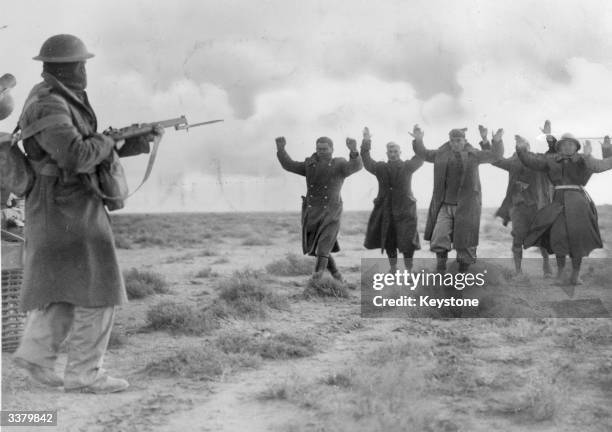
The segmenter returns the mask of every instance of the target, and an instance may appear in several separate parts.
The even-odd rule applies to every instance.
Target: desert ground
[[[361,258],[380,258],[380,251],[362,249],[368,212],[344,212],[337,262],[349,286],[335,285],[328,279],[316,286],[308,282],[314,259],[302,256],[298,213],[164,214],[123,214],[111,216],[131,302],[119,308],[104,367],[113,374],[131,381],[127,392],[105,395],[65,394],[62,389],[40,388],[12,365],[10,353],[2,353],[2,410],[58,410],[58,428],[35,427],[31,430],[92,431],[279,431],[418,431],[439,432],[468,431],[561,431],[602,432],[612,430],[612,321],[608,318],[538,318],[454,319],[430,317],[361,318],[359,285]],[[592,286],[611,291],[612,266],[606,264],[612,242],[612,206],[599,207],[600,225],[605,248],[597,251],[584,266],[585,285],[576,289],[575,299],[590,298]],[[510,257],[510,230],[492,217],[493,209],[483,209],[479,259]],[[568,294],[535,271],[517,282],[510,267],[501,270],[498,283],[509,293],[530,287],[550,294],[551,298],[565,300]],[[431,257],[426,241],[416,257]],[[420,211],[419,232],[423,232],[425,213]],[[538,258],[538,252],[530,249],[525,257]],[[25,432],[25,427],[2,428]],[[59,373],[66,358],[60,356]]]

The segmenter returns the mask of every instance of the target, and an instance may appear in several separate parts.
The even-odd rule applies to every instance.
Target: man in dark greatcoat
[[[512,250],[516,274],[522,275],[522,260],[524,240],[538,210],[550,203],[552,186],[544,174],[530,169],[523,164],[515,153],[511,158],[503,158],[491,164],[508,172],[509,176],[506,194],[501,206],[497,211],[495,215],[501,218],[504,226],[512,222]],[[549,260],[549,255],[545,248],[540,248],[543,261],[543,273],[546,278],[552,276]],[[487,135],[487,129],[480,125],[479,129],[482,140],[480,144],[482,149],[491,148]],[[551,123],[547,122],[549,133]]]
[[[516,136],[516,151],[521,162],[531,169],[545,173],[554,187],[552,202],[538,211],[524,242],[524,247],[537,246],[546,248],[548,252],[556,255],[558,270],[557,279],[562,282],[566,258],[568,254],[572,261],[572,273],[569,281],[572,286],[583,283],[579,276],[582,259],[594,249],[602,247],[596,207],[584,188],[592,174],[612,169],[612,157],[597,159],[591,156],[589,147],[584,154],[577,153],[581,146],[579,141],[570,134],[564,134],[555,144],[556,154],[552,156],[530,152],[528,142],[520,136]],[[604,156],[609,155],[612,147],[608,139],[603,150]]]
[[[313,278],[320,278],[327,267],[334,279],[343,280],[331,254],[340,250],[337,238],[339,232],[341,216],[343,207],[340,193],[345,178],[358,171],[362,168],[362,160],[357,148],[357,142],[353,139],[347,138],[346,144],[350,152],[348,161],[343,158],[333,158],[333,141],[327,137],[319,137],[316,142],[316,152],[302,162],[293,161],[285,150],[286,141],[284,137],[277,137],[276,142],[278,159],[282,167],[286,170],[305,177],[307,186],[307,196],[302,198],[302,243],[303,253],[317,258]]]
[[[434,164],[434,189],[429,209],[424,238],[430,241],[430,250],[437,255],[437,272],[445,272],[449,249],[456,248],[460,272],[465,272],[476,259],[476,250],[478,243],[481,212],[481,188],[479,176],[479,165],[483,163],[491,163],[503,158],[502,128],[493,135],[492,150],[477,150],[465,140],[465,129],[454,129],[449,132],[450,140],[435,151],[426,149],[423,142],[423,132],[417,124],[412,132],[414,153],[426,161]]]
[[[373,160],[370,155],[371,141],[369,130],[365,127],[361,151],[364,167],[377,178],[379,187],[378,194],[374,201],[374,208],[369,218],[364,245],[367,249],[379,249],[387,254],[390,264],[390,272],[395,274],[397,267],[398,248],[404,257],[404,263],[406,270],[411,271],[412,267],[414,251],[420,249],[420,244],[417,229],[417,215],[416,200],[413,196],[411,182],[413,173],[422,166],[423,160],[416,156],[404,162],[401,158],[401,150],[399,145],[393,142],[387,143],[387,162]]]
[[[101,198],[93,189],[97,180],[96,167],[112,156],[116,143],[112,138],[97,132],[97,119],[86,94],[87,80],[85,61],[92,57],[81,40],[71,35],[56,35],[45,41],[35,59],[43,62],[42,82],[34,86],[26,100],[19,122],[26,152],[36,174],[32,189],[26,194],[25,259],[21,306],[28,314],[20,346],[14,355],[15,364],[27,371],[32,379],[50,386],[64,386],[65,391],[100,393],[122,391],[128,387],[127,381],[109,376],[101,367],[111,332],[116,305],[124,303],[127,299],[124,283],[118,263],[108,214]],[[148,151],[149,141],[163,133],[163,129],[157,127],[154,133],[144,139],[126,140],[118,155],[130,155]],[[63,380],[54,371],[60,345],[69,334],[66,366]]]

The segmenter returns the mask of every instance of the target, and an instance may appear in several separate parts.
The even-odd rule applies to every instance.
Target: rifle
[[[108,135],[116,141],[124,140],[129,138],[147,135],[151,133],[157,125],[166,128],[172,127],[176,130],[184,130],[188,131],[191,128],[224,121],[222,119],[207,121],[193,124],[189,124],[185,116],[184,115],[176,118],[149,123],[133,124],[129,126],[118,129],[110,127],[104,131],[104,134]]]

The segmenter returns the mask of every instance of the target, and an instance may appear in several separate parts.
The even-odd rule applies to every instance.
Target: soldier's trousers
[[[67,361],[64,373],[64,385],[66,389],[83,387],[92,384],[98,376],[109,340],[113,323],[115,310],[114,306],[108,307],[88,308],[62,302],[49,304],[44,308],[30,311],[26,319],[24,331],[20,345],[14,356],[46,368],[54,368],[60,345],[68,336],[67,347]]]
[[[436,222],[433,230],[430,245],[431,252],[440,253],[447,252],[453,248],[452,240],[456,210],[457,206],[453,205],[443,204],[437,216]],[[461,263],[470,264],[476,262],[476,247],[470,247],[468,248],[457,248],[457,261]]]

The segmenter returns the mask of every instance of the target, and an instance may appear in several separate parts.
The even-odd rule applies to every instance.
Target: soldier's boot
[[[580,270],[582,258],[572,258],[572,271],[570,279],[570,284],[575,285],[579,285],[583,284],[583,282],[579,275],[580,274]]]
[[[397,270],[397,265],[398,259],[395,255],[395,257],[389,256],[388,258],[390,266],[388,273],[395,274]]]
[[[445,273],[447,268],[448,252],[449,251],[443,251],[445,252],[440,252],[436,253],[437,264],[436,265],[436,272],[441,273]]]
[[[413,258],[404,256],[404,264],[405,270],[410,273],[411,273],[413,268]]]
[[[470,264],[465,262],[460,261],[459,263],[459,267],[458,272],[460,273],[464,273],[468,272]]]
[[[557,271],[556,280],[557,284],[563,282],[563,275],[565,267],[566,259],[567,258],[563,255],[556,255]]]
[[[65,389],[65,392],[70,393],[85,393],[104,394],[120,392],[125,390],[129,387],[129,383],[126,380],[105,375],[103,375],[91,384],[87,386],[83,387],[71,388]]]
[[[328,257],[327,268],[330,272],[333,278],[341,282],[344,282],[344,280],[336,265],[334,258],[331,255]]]
[[[15,365],[24,370],[32,380],[44,385],[55,387],[61,387],[64,383],[62,378],[58,376],[52,368],[46,368],[36,364],[29,362],[24,359],[16,356],[13,360]]]
[[[540,248],[541,253],[543,261],[543,265],[542,265],[544,277],[545,278],[547,279],[552,277],[552,270],[550,264],[549,255],[545,248]]]
[[[327,267],[328,263],[328,257],[324,256],[317,256],[316,259],[315,270],[312,276],[313,279],[320,279],[323,275],[324,272]]]
[[[512,250],[515,269],[515,274],[518,275],[522,274],[522,263],[523,253],[521,248],[519,248],[513,247]]]

